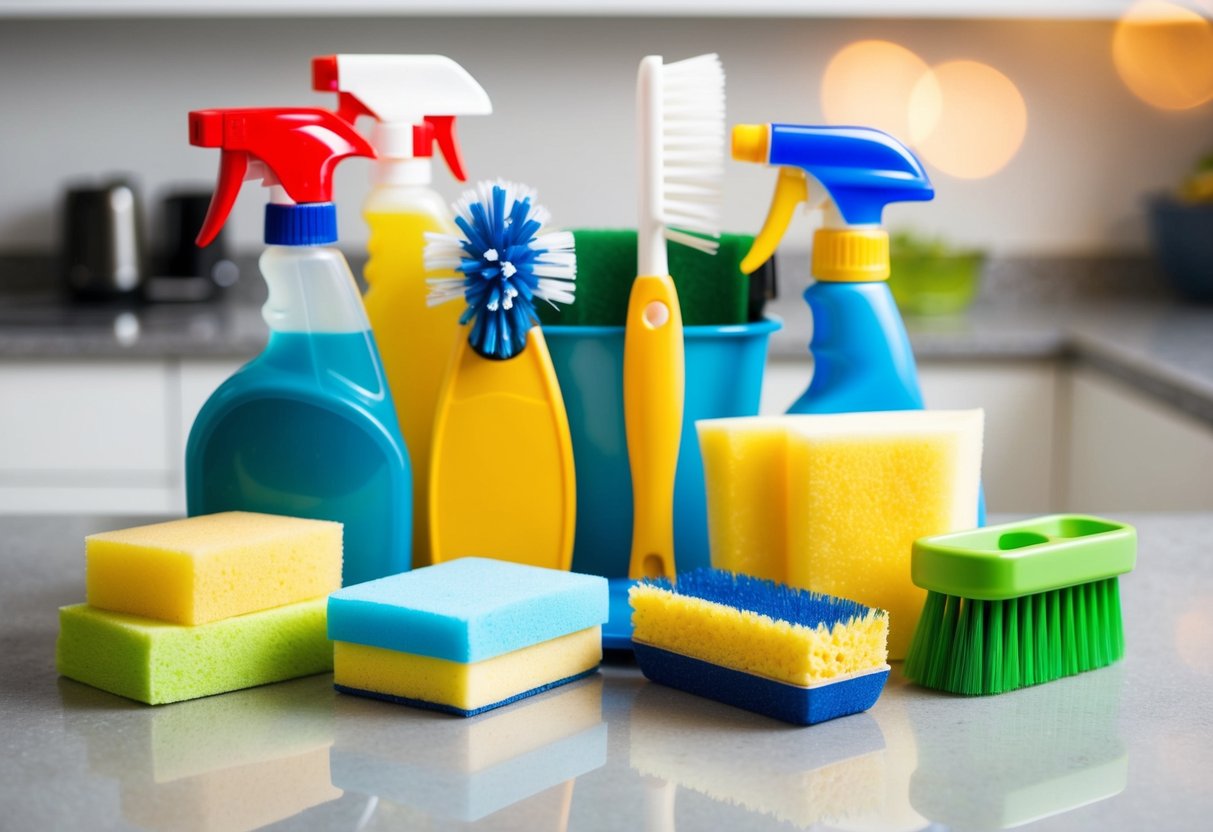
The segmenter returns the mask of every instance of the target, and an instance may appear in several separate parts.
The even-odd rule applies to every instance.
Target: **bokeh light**
[[[917,82],[909,98],[908,114],[910,139],[922,158],[943,172],[959,178],[973,179],[990,176],[1004,167],[1021,147],[1027,130],[1027,109],[1023,98],[1015,84],[1007,76],[990,66],[976,61],[960,60],[936,65]]]
[[[1160,109],[1177,110],[1193,108],[1213,99],[1213,25],[1197,11],[1163,0],[1142,0],[1133,5],[1117,23],[1112,40],[1113,60],[1120,77],[1132,93],[1145,102]]]
[[[869,126],[877,128],[905,141],[909,139],[908,101],[913,88],[928,71],[928,65],[912,51],[891,41],[865,40],[850,44],[836,53],[827,66],[822,80],[821,91],[822,108],[827,122],[832,124]]]

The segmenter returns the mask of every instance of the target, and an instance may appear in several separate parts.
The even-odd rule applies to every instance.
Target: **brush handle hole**
[[[652,578],[662,577],[665,575],[664,560],[659,554],[651,553],[644,556],[642,563],[642,570],[645,577]]]
[[[1004,551],[1017,549],[1049,542],[1049,538],[1043,535],[1032,532],[1009,532],[1001,535],[998,540],[998,549]]]
[[[652,301],[645,307],[643,319],[650,328],[657,329],[667,324],[670,319],[670,309],[666,304],[660,301]]]

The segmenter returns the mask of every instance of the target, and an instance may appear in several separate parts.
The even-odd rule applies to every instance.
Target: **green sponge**
[[[538,305],[541,324],[548,325],[593,326],[625,326],[629,293],[637,272],[637,234],[635,230],[582,229],[573,231],[577,259],[576,302],[556,309],[544,304]],[[719,252],[714,256],[680,245],[668,245],[669,266],[678,294],[684,326],[744,324],[750,320],[750,278],[740,272],[739,265],[752,244],[753,236],[726,234],[721,236]]]
[[[57,648],[57,667],[60,674],[98,688],[152,705],[190,699],[333,670],[333,650],[326,633],[326,596],[197,626],[183,626],[140,617],[100,610],[83,603],[60,608],[60,630]]]

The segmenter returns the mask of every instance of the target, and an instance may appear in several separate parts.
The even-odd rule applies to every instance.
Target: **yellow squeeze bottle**
[[[396,407],[398,419],[413,465],[413,566],[432,564],[428,482],[437,402],[460,330],[458,305],[427,306],[428,278],[458,276],[453,272],[427,272],[423,260],[426,232],[453,234],[457,230],[446,201],[431,187],[433,147],[435,143],[457,180],[466,180],[453,129],[455,116],[491,113],[491,102],[482,87],[459,64],[441,55],[362,55],[341,54],[313,58],[313,88],[339,93],[339,114],[351,121],[366,114],[377,120],[370,139],[378,154],[373,186],[364,206],[364,217],[369,227],[368,262],[363,273],[368,286],[364,301]]]

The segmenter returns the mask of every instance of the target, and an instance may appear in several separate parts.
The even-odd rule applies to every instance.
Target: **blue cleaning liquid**
[[[890,291],[884,282],[821,282],[813,283],[803,294],[812,312],[814,330],[810,347],[814,361],[813,377],[807,389],[789,408],[788,413],[799,414],[908,410],[920,410],[924,408],[914,357],[902,318]],[[977,524],[983,527],[987,519],[983,486],[978,495]]]
[[[267,349],[220,386],[200,412],[190,433],[186,462],[187,503],[190,516],[233,510],[252,511],[342,522],[344,526],[343,585],[349,585],[409,570],[411,562],[411,477],[409,461],[371,332],[312,333],[272,331]]]
[[[882,282],[817,282],[805,290],[804,297],[812,311],[814,329],[810,347],[814,361],[813,377],[807,389],[787,411],[794,414],[835,413],[923,409],[923,399],[919,386],[915,361],[901,316],[886,284]]]

